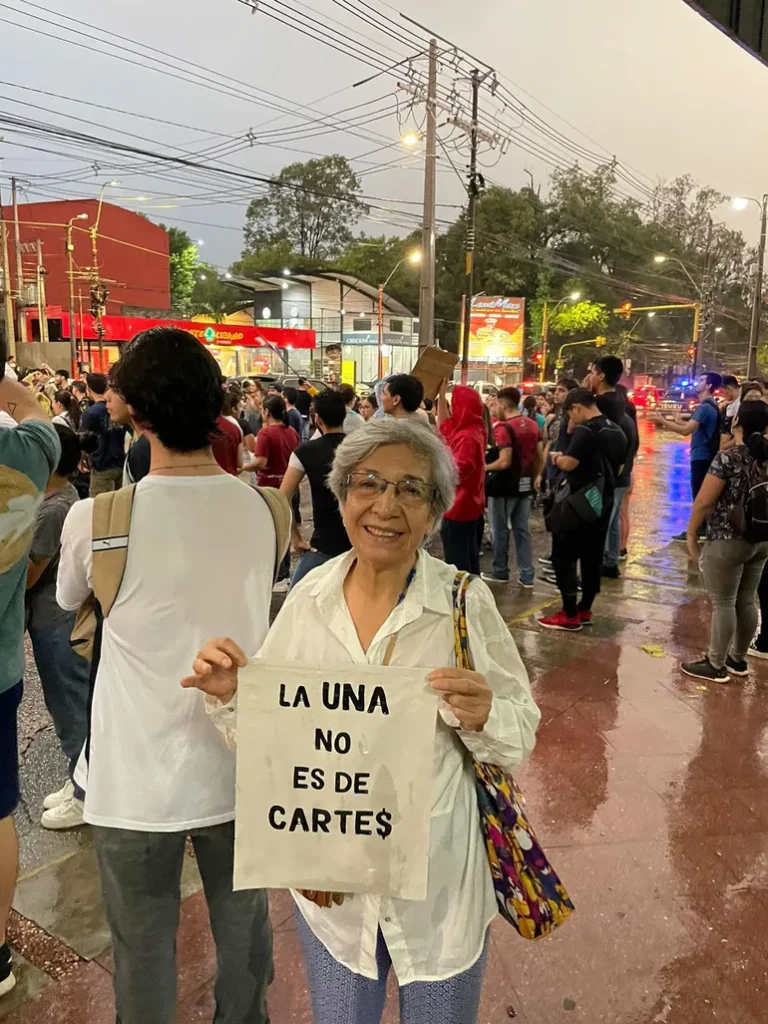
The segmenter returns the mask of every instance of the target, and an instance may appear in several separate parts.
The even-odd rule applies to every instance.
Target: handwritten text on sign
[[[408,899],[425,899],[433,782],[433,755],[437,698],[425,682],[425,670],[349,664],[324,668],[254,659],[240,674],[238,707],[237,826],[234,888],[283,887],[385,895]]]

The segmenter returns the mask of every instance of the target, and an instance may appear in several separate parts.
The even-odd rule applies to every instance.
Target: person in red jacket
[[[441,532],[445,560],[459,569],[476,575],[480,573],[479,556],[480,552],[481,524],[485,510],[485,456],[487,433],[481,397],[474,388],[459,385],[452,391],[452,404],[448,405],[445,386],[441,389],[438,405],[438,424],[440,432],[452,454],[458,470],[458,485],[454,504],[444,517]]]

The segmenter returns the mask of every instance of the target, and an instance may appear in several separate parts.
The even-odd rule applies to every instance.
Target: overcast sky
[[[273,130],[359,103],[394,93],[395,83],[386,76],[356,90],[348,89],[372,69],[231,0],[134,0],[129,4],[104,4],[102,0],[49,0],[44,8],[21,0],[11,0],[0,9],[0,37],[4,40],[0,109],[114,139],[130,131],[151,141],[122,136],[126,142],[156,151],[202,150],[255,131]],[[411,0],[404,6],[413,17],[490,64],[529,95],[519,94],[531,109],[584,148],[604,150],[652,180],[686,172],[728,194],[761,195],[768,187],[768,70],[678,0],[497,0],[469,4],[462,0]],[[257,173],[274,174],[286,163],[329,152],[343,152],[363,174],[364,192],[374,197],[415,201],[397,208],[411,216],[376,213],[382,222],[361,225],[367,232],[400,232],[418,212],[422,170],[418,155],[408,157],[401,148],[371,154],[372,148],[397,141],[400,130],[395,116],[371,125],[375,140],[344,131],[290,144],[298,153],[260,144],[232,156],[210,156],[212,164],[225,160]],[[109,191],[108,198],[183,227],[206,244],[202,256],[223,268],[240,254],[246,201],[239,183],[211,186],[180,171],[163,169],[166,178],[119,174],[121,187]],[[0,181],[13,172],[28,181],[30,199],[43,198],[47,192],[93,195],[100,183],[114,176],[107,157],[94,173],[88,155],[77,160],[17,147],[15,141],[62,151],[56,140],[22,139],[0,126]],[[68,44],[63,38],[63,14],[162,50],[171,66],[179,56],[194,62],[200,77],[198,86]],[[492,179],[516,188],[528,180],[528,170],[545,187],[551,167],[515,147],[514,143],[491,173]],[[33,87],[188,125],[195,130],[172,127],[14,89],[11,85]],[[438,186],[442,217],[451,219],[462,200],[461,185],[442,157]],[[266,90],[274,97],[234,98],[204,88],[214,72],[232,77],[243,88]],[[352,26],[353,35],[377,36],[330,0],[304,0],[305,8]],[[755,240],[757,211],[739,215],[723,208],[722,218]],[[407,23],[378,0],[370,0],[381,14],[391,16],[399,31],[408,33]],[[281,115],[261,101],[304,106],[300,115]],[[294,4],[268,0],[273,9],[289,10]],[[402,154],[401,166],[375,169]],[[81,35],[79,41],[98,48],[99,44]],[[86,120],[66,121],[64,111]],[[486,94],[488,111],[499,109]],[[462,155],[451,153],[460,168]],[[507,123],[519,123],[508,111]]]

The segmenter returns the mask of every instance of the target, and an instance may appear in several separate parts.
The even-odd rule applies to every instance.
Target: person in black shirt
[[[125,455],[127,427],[120,424],[116,425],[112,423],[106,400],[108,385],[107,377],[100,373],[90,373],[87,377],[88,393],[94,404],[83,412],[78,429],[84,437],[83,449],[89,453],[91,466],[90,497],[106,492],[118,490],[122,485]]]
[[[600,589],[604,546],[613,506],[615,482],[627,458],[627,440],[622,430],[602,415],[591,390],[580,388],[570,392],[563,405],[564,412],[570,416],[570,442],[566,453],[553,453],[551,458],[556,467],[567,474],[571,496],[592,485],[602,483],[603,490],[601,511],[596,521],[582,521],[578,526],[563,533],[553,533],[553,563],[558,586],[563,600],[563,610],[555,615],[541,618],[539,622],[544,628],[574,631],[592,623],[592,605]],[[581,563],[582,599],[578,604],[578,581],[577,566]]]
[[[631,474],[639,443],[636,424],[628,413],[625,396],[619,390],[619,381],[624,371],[623,362],[618,357],[607,355],[596,360],[589,379],[591,387],[596,396],[598,409],[606,418],[619,426],[627,439],[627,459],[615,482],[613,510],[609,524],[603,562],[602,575],[607,578],[619,579],[621,575],[618,566],[621,553],[621,511],[631,486]]]
[[[292,549],[302,556],[292,576],[291,588],[316,567],[348,551],[351,547],[336,500],[326,484],[337,448],[345,440],[344,423],[347,411],[343,396],[336,392],[329,390],[315,396],[314,401],[316,423],[321,432],[321,437],[302,444],[292,454],[280,490],[290,501],[298,490],[302,479],[306,474],[310,487],[313,512],[314,530],[309,543],[303,539],[295,521],[292,528]]]

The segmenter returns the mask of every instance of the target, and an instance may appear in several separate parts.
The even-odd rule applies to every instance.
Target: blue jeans
[[[74,652],[69,643],[76,614],[62,614],[61,618],[47,626],[30,625],[28,630],[47,708],[53,720],[55,730],[63,751],[68,760],[70,778],[74,778],[74,770],[86,740],[88,724],[88,707],[90,664]],[[84,792],[75,785],[75,796],[79,799],[84,799]]]
[[[621,508],[630,487],[616,487],[614,493],[614,500],[607,534],[603,561],[606,566],[613,568],[618,566],[620,553],[621,525]]]
[[[374,980],[355,973],[334,959],[324,946],[315,936],[297,908],[296,913],[298,928],[304,952],[313,1007],[315,1024],[380,1024],[386,998],[387,979],[391,965],[390,955],[380,930],[378,934],[376,955],[378,979]],[[488,938],[480,958],[468,970],[441,981],[410,983],[399,987],[400,1024],[475,1024],[477,1016],[486,963]]]
[[[308,551],[303,554],[296,567],[293,574],[290,585],[290,590],[309,573],[314,569],[324,564],[335,557],[318,551]]]
[[[532,494],[526,494],[513,497],[490,497],[487,501],[493,548],[493,576],[502,579],[509,579],[509,559],[510,525],[514,538],[519,577],[522,583],[532,583],[534,579],[532,545],[529,527],[529,521],[532,503]]]

